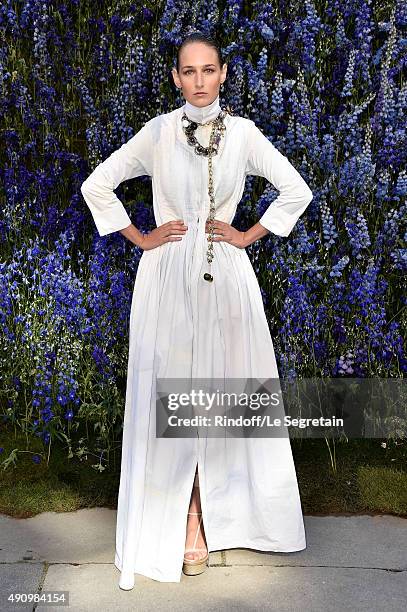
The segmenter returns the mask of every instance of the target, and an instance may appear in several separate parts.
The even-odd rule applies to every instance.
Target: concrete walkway
[[[308,549],[295,553],[268,553],[239,549],[210,553],[210,566],[205,573],[194,577],[182,576],[181,583],[161,583],[137,574],[135,588],[128,592],[118,588],[119,572],[113,564],[116,512],[105,508],[93,508],[70,513],[44,513],[29,519],[14,519],[0,514],[0,610],[7,612],[14,610],[35,610],[43,612],[65,609],[59,605],[28,604],[20,605],[8,601],[9,593],[36,593],[47,591],[69,591],[69,605],[64,608],[77,612],[132,611],[157,611],[198,612],[206,610],[227,611],[275,610],[280,612],[405,611],[407,601],[407,519],[391,516],[304,516]]]

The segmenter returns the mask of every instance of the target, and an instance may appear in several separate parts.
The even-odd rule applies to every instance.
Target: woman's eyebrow
[[[206,64],[204,65],[203,66],[203,67],[216,66],[213,64]],[[186,68],[194,68],[194,66],[187,65],[187,66],[182,67],[185,69]]]

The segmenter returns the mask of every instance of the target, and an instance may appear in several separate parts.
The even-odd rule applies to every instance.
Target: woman
[[[289,438],[184,437],[174,438],[156,437],[155,378],[278,378],[277,366],[259,285],[245,248],[270,232],[287,237],[312,198],[312,192],[290,162],[276,149],[251,120],[224,112],[219,105],[219,89],[226,79],[227,65],[223,63],[219,48],[212,39],[198,33],[186,37],[178,51],[177,64],[172,73],[176,86],[180,88],[187,103],[175,110],[150,119],[135,136],[99,164],[80,188],[101,236],[117,231],[143,249],[135,282],[131,308],[127,389],[124,419],[121,475],[117,516],[115,565],[121,572],[119,587],[133,589],[135,572],[160,581],[180,582],[182,569],[186,574],[198,574],[207,567],[208,551],[239,547],[267,551],[290,552],[304,549],[306,544],[300,500]],[[113,190],[124,180],[144,175],[152,176],[153,208],[157,227],[145,236],[135,227]],[[281,193],[252,228],[242,232],[231,226],[248,174],[266,177]]]

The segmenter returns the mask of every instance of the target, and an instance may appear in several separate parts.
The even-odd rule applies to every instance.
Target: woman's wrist
[[[145,235],[141,232],[132,224],[131,225],[121,230],[120,229],[120,233],[136,246],[141,247],[145,239]]]
[[[248,230],[243,233],[243,242],[245,248],[250,245],[257,240],[271,233],[258,222]]]

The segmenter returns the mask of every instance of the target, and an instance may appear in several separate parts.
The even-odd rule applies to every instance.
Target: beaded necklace
[[[222,110],[215,119],[206,123],[202,124],[190,120],[184,112],[181,118],[183,130],[186,135],[188,144],[193,146],[196,154],[208,157],[208,191],[210,202],[209,224],[207,257],[207,261],[211,270],[211,263],[213,259],[214,215],[215,217],[215,205],[213,185],[213,176],[212,157],[218,153],[219,145],[225,131],[226,127],[224,123],[224,119],[228,113],[232,114],[228,108]],[[208,147],[202,146],[198,141],[194,133],[199,125],[209,125],[212,124],[211,132]],[[203,278],[210,282],[214,281],[212,273],[204,273]]]

